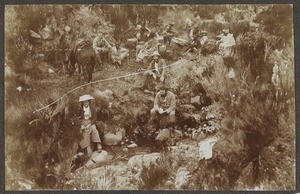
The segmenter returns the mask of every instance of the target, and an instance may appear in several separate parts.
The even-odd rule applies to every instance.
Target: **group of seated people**
[[[79,145],[80,150],[86,155],[90,157],[94,150],[95,151],[102,152],[102,144],[100,136],[95,124],[96,120],[96,107],[93,106],[91,102],[94,98],[88,94],[86,94],[79,97],[80,108],[79,117],[81,125],[80,130],[83,138],[80,140]],[[151,121],[156,131],[163,127],[170,127],[174,130],[175,124],[175,117],[176,101],[174,93],[168,90],[167,84],[160,84],[159,89],[155,97],[153,108],[150,110]]]

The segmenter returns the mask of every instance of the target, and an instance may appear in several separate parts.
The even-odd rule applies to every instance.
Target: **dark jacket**
[[[91,119],[90,119],[92,124],[95,124],[95,122],[97,119],[97,112],[94,106],[92,105],[90,105],[91,115]],[[77,115],[78,115],[80,120],[84,119],[84,114],[83,105],[81,105],[79,110],[78,111]]]

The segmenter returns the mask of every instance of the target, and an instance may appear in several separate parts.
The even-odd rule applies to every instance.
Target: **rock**
[[[109,133],[104,134],[103,139],[103,143],[106,145],[116,145],[120,143],[125,137],[125,130],[124,128],[120,128],[117,132],[113,133],[111,132],[107,132]]]
[[[31,181],[29,180],[20,180],[16,181],[16,182],[14,186],[16,188],[19,190],[32,190],[35,184]]]
[[[212,150],[212,149],[214,145],[218,140],[218,138],[216,137],[210,137],[212,138],[208,138],[198,143],[199,147],[199,153],[200,159],[208,159],[212,158],[213,155]]]
[[[131,170],[139,173],[142,170],[143,166],[147,168],[148,166],[149,168],[151,164],[157,164],[157,161],[161,155],[160,153],[150,153],[152,154],[147,154],[137,155],[130,158],[127,164],[128,168]]]
[[[175,184],[175,188],[178,189],[184,189],[185,185],[186,187],[188,183],[191,176],[189,171],[184,167],[180,167],[177,171],[176,173]]]
[[[235,76],[235,72],[233,68],[230,68],[229,72],[228,73],[228,77],[230,78],[234,78]]]
[[[195,76],[198,77],[202,77],[202,75],[205,70],[205,68],[203,67],[197,67],[194,71]]]
[[[196,109],[193,105],[187,104],[185,104],[180,107],[186,112],[192,113],[192,112],[196,110]]]
[[[178,130],[174,130],[174,134],[171,134],[171,130],[169,129],[164,129],[160,130],[155,140],[160,141],[166,141],[172,139],[179,139],[183,137],[183,136],[182,132]]]
[[[104,109],[111,108],[113,103],[114,98],[114,94],[113,91],[106,89],[108,90],[103,91],[99,90],[95,90],[91,95],[95,98],[95,101],[97,105],[100,109]]]
[[[199,96],[194,96],[196,97],[192,97],[191,100],[191,104],[199,106],[201,105],[201,97]]]
[[[132,143],[126,147],[131,148],[137,147],[137,144],[136,143]]]
[[[54,74],[55,73],[53,69],[49,68],[48,71],[49,74]]]
[[[66,32],[70,32],[71,28],[70,26],[66,25],[64,29]]]
[[[95,164],[100,165],[98,164],[104,163],[109,161],[114,157],[111,155],[109,155],[107,151],[103,150],[101,150],[103,151],[99,153],[97,152],[93,152],[93,153],[90,159],[86,162],[85,166],[88,167],[90,167]]]
[[[46,26],[46,27],[43,28],[40,32],[42,39],[47,40],[53,39],[54,37],[54,32]]]
[[[42,37],[37,33],[31,30],[30,31],[30,36],[34,38],[41,39]]]

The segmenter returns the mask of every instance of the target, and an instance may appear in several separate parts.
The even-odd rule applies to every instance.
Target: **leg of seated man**
[[[150,113],[152,124],[154,124],[156,128],[156,130],[158,130],[160,126],[160,117],[157,111],[153,108],[150,112]]]

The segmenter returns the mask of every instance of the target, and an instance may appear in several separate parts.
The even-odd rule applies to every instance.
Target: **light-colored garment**
[[[167,92],[166,96],[163,96],[163,94],[161,91],[157,93],[154,102],[154,109],[158,110],[159,108],[163,108],[164,110],[169,109],[171,111],[175,111],[176,105],[176,99],[174,93],[170,92],[172,91],[167,91]]]
[[[156,62],[153,60],[151,61],[149,66],[147,70],[150,71],[155,74],[159,77],[164,77],[164,76],[166,72],[165,68],[166,64],[164,59],[159,59],[158,62]]]
[[[93,46],[92,46],[95,51],[96,55],[97,54],[100,52],[107,52],[111,46],[109,44],[102,36],[96,36],[96,37],[93,41]]]
[[[200,44],[203,45],[205,44],[208,39],[208,36],[202,36],[200,39]]]
[[[112,47],[111,52],[111,57],[113,62],[117,62],[121,65],[122,64],[122,60],[129,56],[129,50],[125,48],[121,47],[118,50],[117,47],[113,46],[115,47]]]
[[[91,124],[87,125],[85,129],[81,128],[83,129],[82,134],[83,134],[83,138],[80,142],[79,144],[82,150],[83,149],[87,147],[92,145],[90,144],[92,143],[101,143],[101,142],[98,130],[97,130],[95,125],[89,125]]]
[[[185,23],[185,27],[186,29],[191,27],[192,25],[192,20],[190,18],[186,18]]]
[[[84,107],[83,105],[84,117],[84,119],[90,119],[91,117],[91,111],[89,105],[88,107]]]
[[[220,42],[219,48],[222,49],[227,48],[231,46],[234,46],[236,44],[235,40],[233,36],[233,34],[226,34],[228,35],[223,35],[220,40],[221,44]]]

